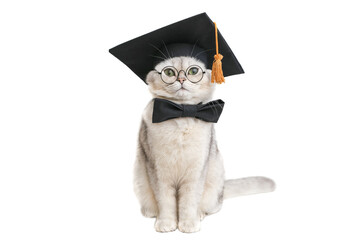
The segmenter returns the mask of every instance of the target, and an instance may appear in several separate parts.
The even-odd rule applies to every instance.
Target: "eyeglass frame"
[[[181,71],[183,71],[185,74],[186,79],[193,83],[199,83],[203,78],[206,71],[205,71],[198,65],[190,65],[186,70],[186,71],[182,69],[179,71],[173,66],[165,66],[159,73],[155,68],[155,71],[159,74],[162,81],[166,84],[172,84],[176,82]],[[168,83],[163,80],[162,76],[162,72],[168,68],[175,69],[177,74],[175,79],[172,83]],[[193,67],[197,67],[201,70],[202,74],[202,76],[199,81],[194,82],[189,79],[187,75],[188,70]]]

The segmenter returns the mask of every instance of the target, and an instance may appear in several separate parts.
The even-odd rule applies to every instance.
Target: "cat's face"
[[[206,69],[205,65],[200,61],[191,57],[175,57],[173,58],[167,59],[159,63],[155,66],[155,70],[149,72],[146,78],[146,82],[148,83],[150,92],[152,93],[153,97],[164,98],[173,101],[186,104],[197,104],[201,102],[210,101],[216,85],[210,82],[211,75],[211,71]],[[196,70],[196,66],[201,67]],[[162,72],[163,69],[169,69],[164,71]],[[187,70],[187,78],[185,74]],[[201,74],[202,76],[201,80],[200,80]]]

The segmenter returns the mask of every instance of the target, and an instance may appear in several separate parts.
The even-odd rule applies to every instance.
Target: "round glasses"
[[[186,77],[189,81],[193,83],[197,83],[201,81],[205,72],[204,72],[200,66],[195,65],[191,65],[185,70],[187,71],[182,70],[178,71],[175,67],[169,66],[164,67],[159,73],[163,82],[167,84],[171,84],[175,82],[177,80],[180,73],[182,71],[184,72]]]

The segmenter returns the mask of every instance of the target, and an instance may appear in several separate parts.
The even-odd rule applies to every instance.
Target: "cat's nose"
[[[179,77],[178,80],[181,84],[187,79],[184,77]]]
[[[177,80],[182,84],[186,79],[185,74],[182,72],[180,72],[178,76],[178,79]]]

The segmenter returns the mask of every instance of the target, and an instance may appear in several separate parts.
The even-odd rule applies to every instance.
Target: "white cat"
[[[263,177],[252,177],[225,181],[223,161],[216,143],[214,124],[194,118],[187,117],[177,118],[158,123],[152,123],[153,105],[153,99],[145,108],[142,118],[134,177],[134,184],[135,192],[140,202],[142,214],[147,217],[156,217],[155,230],[161,232],[169,232],[178,229],[183,232],[192,233],[200,230],[200,222],[206,215],[218,212],[221,208],[223,199],[236,196],[256,193],[269,192],[275,190],[275,183],[270,179]],[[150,71],[147,76],[146,81],[154,98],[166,99],[179,104],[192,104],[205,103],[211,100],[215,87],[210,81],[211,73],[200,60],[190,57],[176,57],[167,59],[157,64],[154,71]],[[200,66],[204,73],[201,80],[195,84],[189,80],[184,72],[192,65]],[[179,73],[175,82],[171,84],[164,82],[160,73],[165,68],[170,66],[174,67]],[[172,71],[167,75],[173,75]]]

